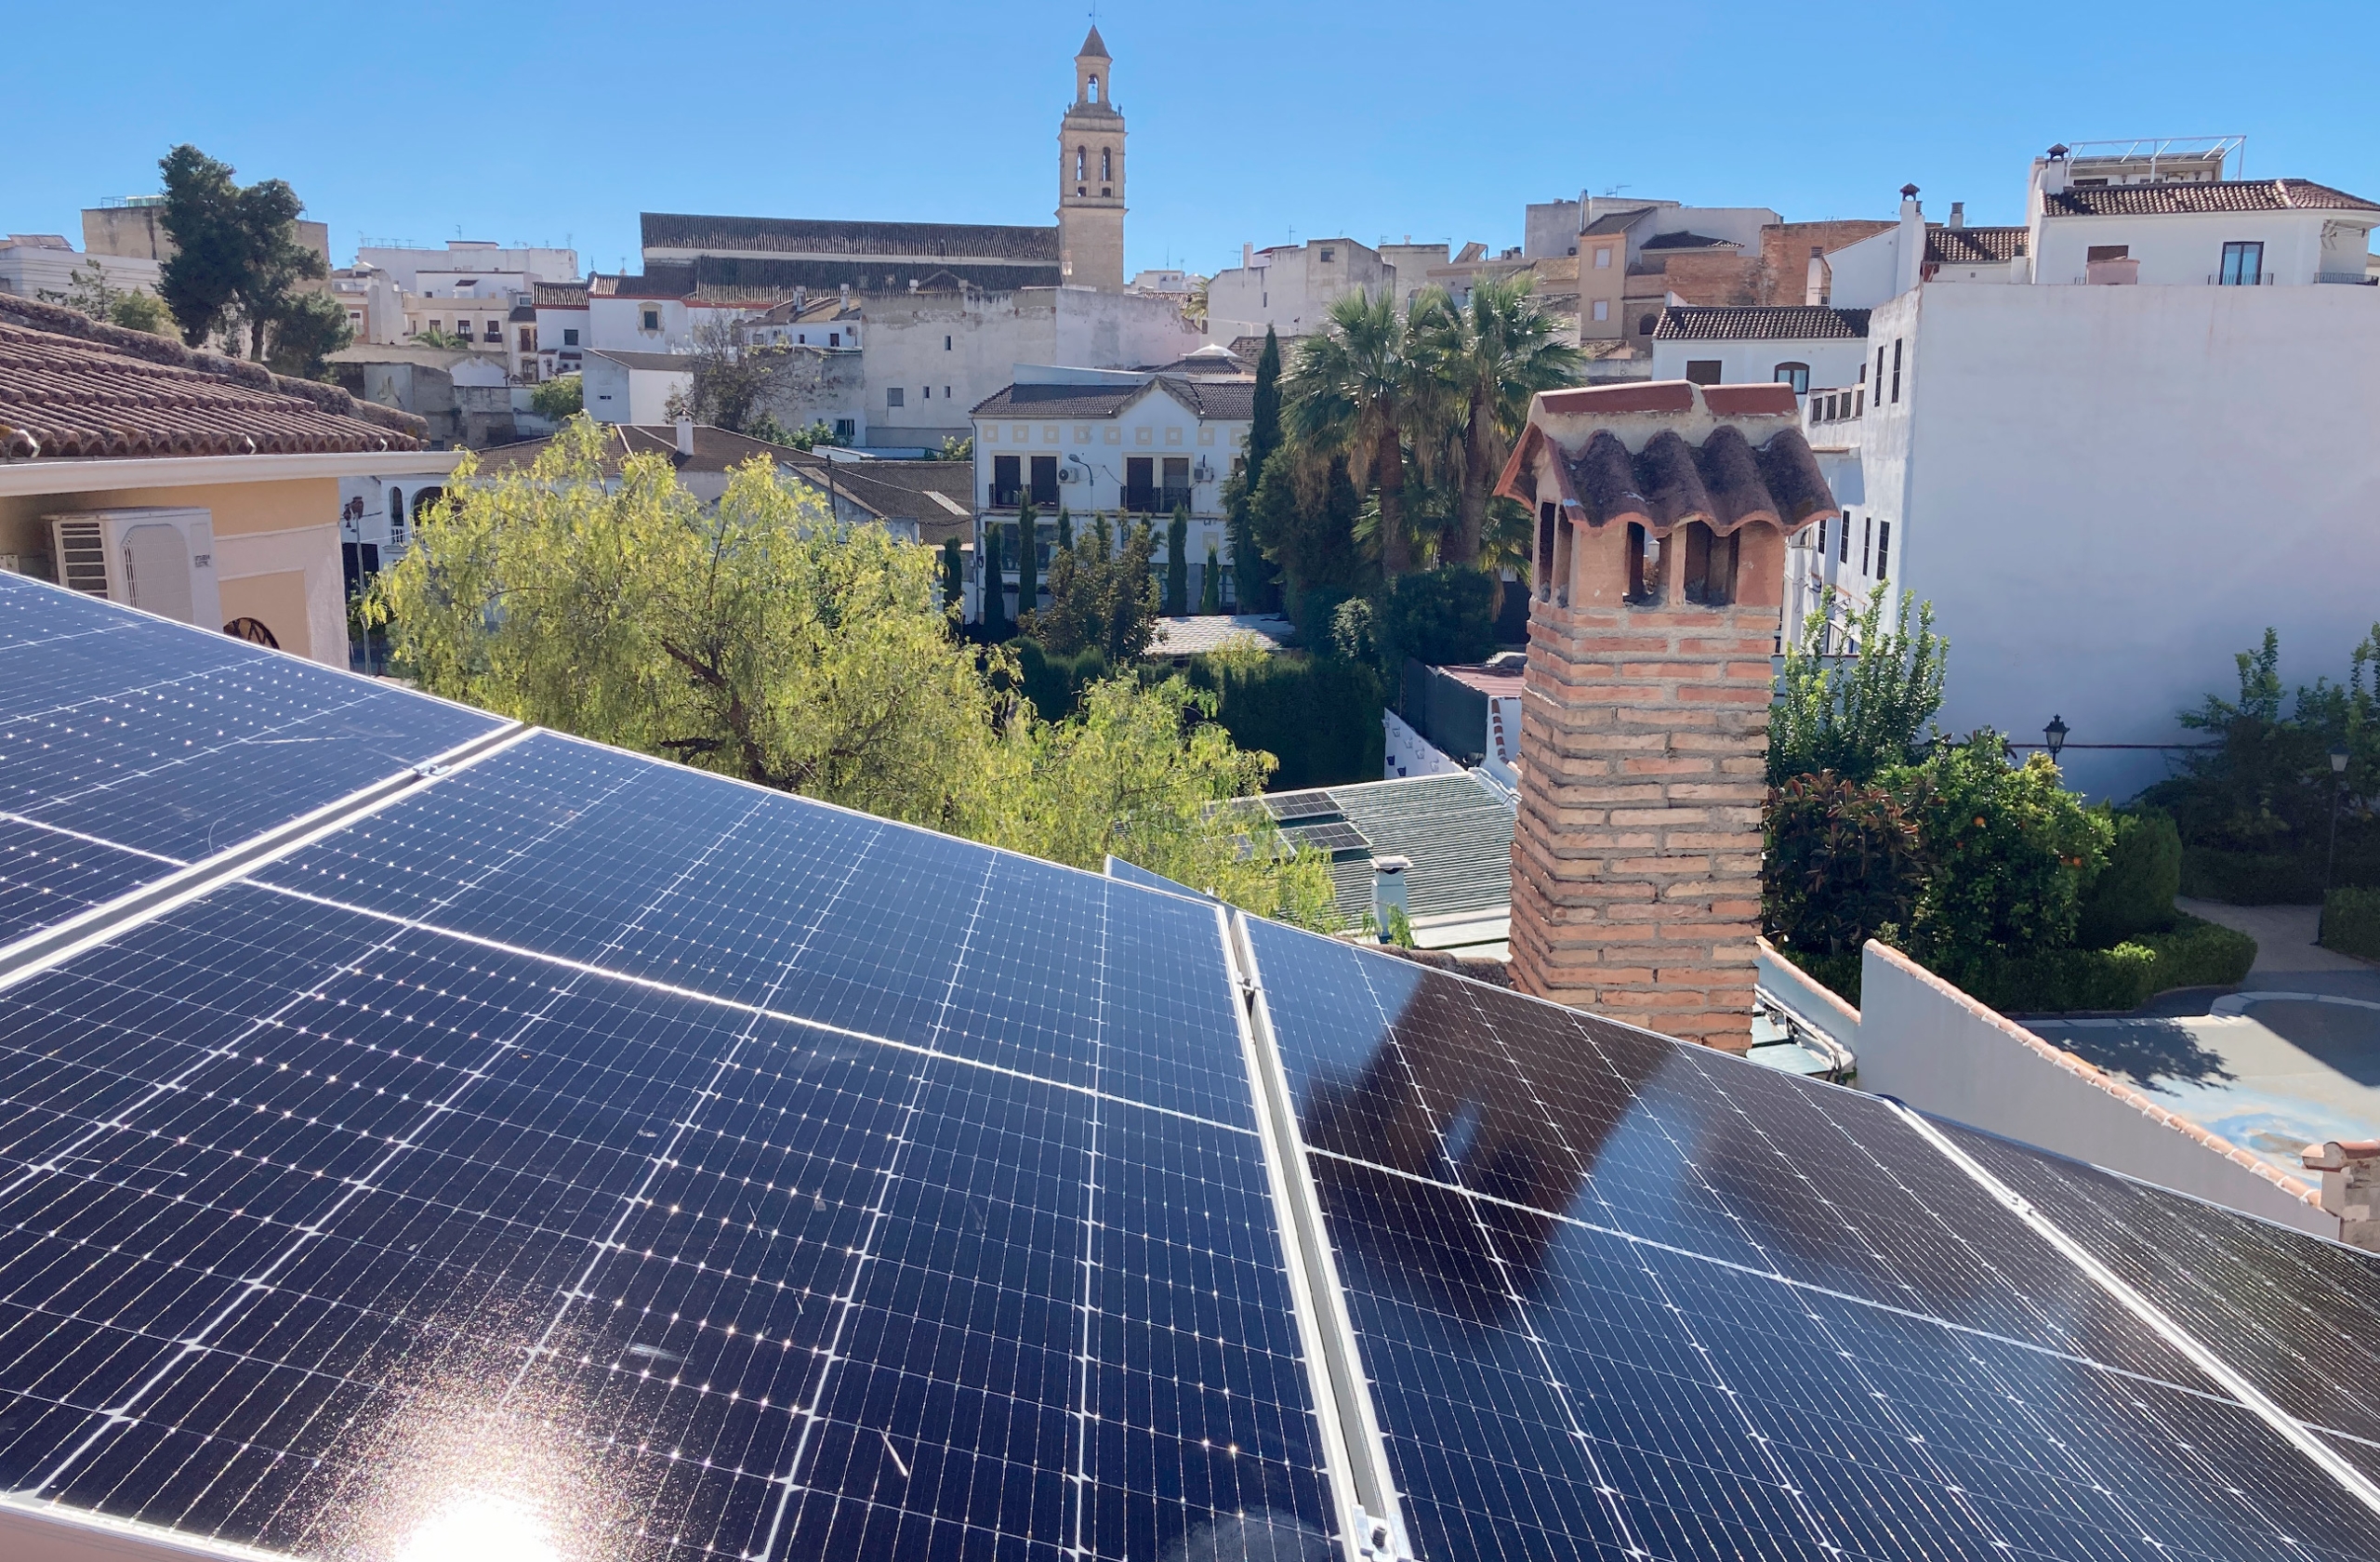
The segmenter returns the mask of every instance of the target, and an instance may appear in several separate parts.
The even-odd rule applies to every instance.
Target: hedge
[[[1270,752],[1280,761],[1268,788],[1281,790],[1380,780],[1383,773],[1385,738],[1382,682],[1369,667],[1337,658],[1276,654],[1252,666],[1219,666],[1201,655],[1190,659],[1188,681],[1221,695],[1217,720],[1241,748]]]
[[[2322,915],[2322,946],[2340,952],[2380,960],[2380,889],[2338,889],[2330,893]]]
[[[2070,948],[1987,960],[1966,970],[1939,973],[1979,1002],[2003,1013],[2024,1013],[2135,1010],[2160,993],[2183,987],[2234,985],[2244,978],[2255,957],[2256,945],[2249,935],[2185,915],[2168,931],[2140,935],[2107,949]],[[1860,955],[1808,955],[1788,950],[1789,959],[1855,1008],[1860,1006]],[[2373,893],[2372,934],[2380,941],[2380,893]]]
[[[2190,845],[2183,851],[2179,885],[2181,895],[2243,905],[2314,905],[2321,902],[2326,867],[2324,852],[2285,854],[2251,854]],[[2352,887],[2380,885],[2380,854],[2343,845],[2332,874],[2333,883]]]

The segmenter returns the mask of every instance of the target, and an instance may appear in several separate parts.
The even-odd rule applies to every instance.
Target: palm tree
[[[1406,318],[1397,309],[1393,290],[1385,288],[1377,293],[1347,293],[1332,303],[1325,331],[1301,344],[1295,366],[1282,383],[1289,426],[1309,451],[1322,457],[1344,452],[1358,475],[1368,469],[1379,496],[1381,562],[1383,574],[1392,579],[1407,570],[1409,559],[1404,500],[1403,418],[1419,385]]]
[[[1452,398],[1461,443],[1461,491],[1449,562],[1474,563],[1479,555],[1491,487],[1525,422],[1532,394],[1578,383],[1584,362],[1577,349],[1555,338],[1554,324],[1531,297],[1531,279],[1523,277],[1476,282],[1467,306],[1448,306],[1430,315],[1420,350]]]

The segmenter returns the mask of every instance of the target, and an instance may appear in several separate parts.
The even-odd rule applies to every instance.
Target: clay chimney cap
[[[1916,196],[1919,192],[1919,187],[1912,182],[1904,184],[1899,192],[1904,198],[1911,198]]]
[[[2048,155],[2053,158],[2063,158],[2068,155],[2069,148],[2062,143],[2052,145],[2048,150]]]
[[[2308,1145],[2302,1153],[2301,1159],[2307,1170],[2341,1171],[2351,1161],[2380,1159],[2380,1141],[2332,1141],[2320,1145]]]

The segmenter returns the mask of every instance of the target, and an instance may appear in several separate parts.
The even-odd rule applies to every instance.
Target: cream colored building
[[[1094,24],[1076,58],[1078,94],[1060,125],[1061,198],[1058,209],[1062,275],[1065,285],[1121,292],[1124,285],[1123,231],[1125,212],[1125,119],[1113,101],[1112,61]]]

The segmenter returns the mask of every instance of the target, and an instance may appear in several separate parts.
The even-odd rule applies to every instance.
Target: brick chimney
[[[1529,506],[1538,521],[1512,887],[1512,973],[1524,991],[1737,1052],[1749,1046],[1755,971],[1766,727],[1789,536],[1840,512],[1802,435],[1791,386],[1662,382],[1541,393],[1496,491]]]
[[[2320,1172],[2320,1203],[2323,1210],[2340,1219],[2339,1239],[2345,1244],[2369,1251],[2380,1251],[2380,1210],[2375,1210],[2375,1188],[2380,1186],[2380,1141],[2332,1142],[2306,1147],[2300,1158],[2306,1170]]]

